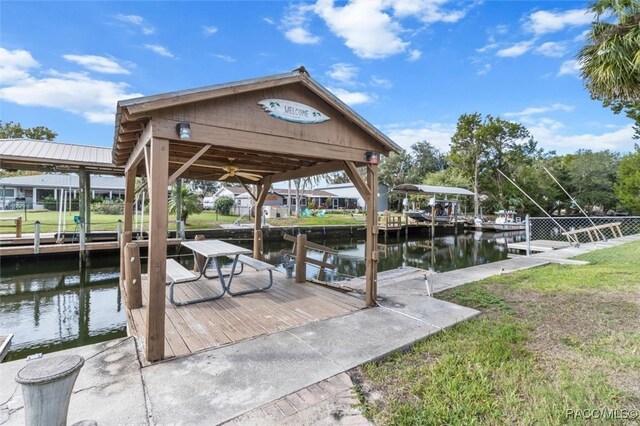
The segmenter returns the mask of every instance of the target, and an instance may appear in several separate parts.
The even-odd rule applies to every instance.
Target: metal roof
[[[15,187],[57,188],[79,188],[79,176],[73,172],[68,174],[48,174],[8,177],[0,179],[0,186]],[[92,175],[90,179],[91,189],[124,190],[124,178],[121,176],[112,176]]]
[[[474,193],[466,189],[462,188],[442,186],[423,185],[407,184],[403,184],[394,187],[391,192],[428,195],[429,194],[440,194],[463,195],[474,195]]]
[[[99,172],[109,174],[122,175],[125,169],[113,165],[111,149],[102,147],[63,143],[44,140],[22,139],[0,139],[0,167],[7,169],[53,171],[77,171],[82,167],[91,172]]]

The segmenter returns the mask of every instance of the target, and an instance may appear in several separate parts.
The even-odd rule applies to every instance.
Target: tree
[[[52,141],[58,134],[44,126],[38,126],[31,128],[23,128],[20,123],[15,123],[11,121],[7,122],[3,122],[0,119],[0,139],[15,138],[25,138],[39,140],[47,140]]]
[[[235,201],[232,197],[226,196],[222,196],[216,199],[214,207],[217,212],[223,215],[229,215],[233,206],[235,205]]]
[[[621,159],[618,169],[618,180],[615,186],[615,192],[622,205],[633,214],[640,214],[640,146],[636,143],[634,152],[628,154]]]
[[[330,184],[339,184],[350,183],[350,180],[347,174],[343,171],[339,171],[339,172],[330,173],[323,175],[324,179]]]
[[[576,201],[587,213],[599,208],[604,212],[616,206],[617,200],[614,191],[618,168],[619,155],[610,151],[593,152],[589,150],[580,150],[575,154],[567,156],[568,160],[567,173],[569,186],[568,191]]]
[[[420,183],[429,174],[443,169],[445,165],[445,161],[443,156],[437,148],[425,140],[420,142],[414,143],[411,147],[411,166],[408,170],[408,181],[414,183]]]
[[[581,50],[578,57],[582,70],[582,74],[586,87],[590,91],[592,98],[602,101],[605,107],[611,107],[615,114],[625,111],[626,115],[635,121],[636,138],[640,136],[640,3],[636,0],[598,0],[590,5],[590,11],[595,14],[596,20],[592,25],[587,37],[587,43]]]
[[[169,211],[174,214],[176,213],[177,201],[179,194],[181,193],[182,200],[181,207],[181,219],[186,225],[187,223],[188,215],[200,213],[202,210],[202,206],[198,197],[195,193],[186,186],[182,185],[179,193],[178,188],[174,183],[169,201]]]
[[[472,190],[474,193],[474,215],[478,217],[480,203],[479,194],[480,176],[481,164],[487,153],[487,144],[483,137],[481,130],[483,126],[482,116],[478,113],[464,114],[459,117],[456,128],[456,131],[451,140],[451,151],[449,157],[450,162],[462,172],[465,177],[469,177],[472,183]]]

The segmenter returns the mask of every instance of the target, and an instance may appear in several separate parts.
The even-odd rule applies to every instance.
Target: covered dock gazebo
[[[256,204],[256,211],[260,211],[272,183],[344,170],[367,203],[366,266],[366,305],[375,305],[377,269],[377,228],[378,158],[400,148],[326,89],[311,78],[303,67],[292,72],[260,78],[133,99],[118,102],[113,153],[114,164],[125,168],[125,206],[124,239],[132,229],[133,206],[136,176],[147,176],[150,201],[147,308],[146,313],[145,356],[150,363],[164,357],[166,269],[168,211],[167,186],[179,178],[221,180],[240,183],[248,189]],[[262,259],[262,220],[259,214],[255,218],[253,258]],[[360,176],[357,167],[366,167],[366,179]],[[140,286],[133,291],[141,292]]]

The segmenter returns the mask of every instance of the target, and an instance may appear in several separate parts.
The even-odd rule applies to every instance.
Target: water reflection
[[[6,360],[16,359],[38,352],[49,352],[108,340],[126,335],[126,324],[122,298],[118,286],[119,269],[116,258],[96,259],[94,265],[80,273],[78,269],[78,261],[74,259],[23,263],[7,266],[3,265],[0,280],[0,333],[14,333],[10,353]]]
[[[12,350],[7,359],[16,359],[38,352],[49,352],[103,341],[126,335],[126,321],[123,303],[118,284],[119,260],[117,256],[94,257],[89,268],[82,273],[78,273],[78,262],[75,256],[63,259],[33,261],[3,262],[0,272],[0,334],[13,332]],[[379,271],[383,271],[405,266],[409,266],[442,272],[505,259],[507,255],[507,242],[523,240],[522,235],[468,233],[464,235],[442,237],[434,239],[408,239],[380,241]],[[365,275],[364,239],[315,240],[340,252],[327,260],[338,265],[336,271],[328,271],[324,278],[331,282]],[[292,243],[282,242],[265,243],[265,259],[282,270],[280,250],[290,250]],[[192,264],[192,256],[184,248],[179,260],[189,268]],[[318,268],[309,267],[306,274],[310,278],[317,278]],[[323,256],[317,252],[310,251],[309,256],[320,260]],[[251,248],[252,241],[243,241],[236,244]]]

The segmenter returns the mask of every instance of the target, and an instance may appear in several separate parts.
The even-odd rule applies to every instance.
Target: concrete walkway
[[[426,296],[424,280],[418,269],[401,279],[379,282],[380,306],[340,317],[305,325],[300,327],[142,368],[137,358],[134,338],[127,338],[67,351],[85,356],[87,361],[78,379],[70,405],[69,423],[91,418],[102,424],[218,424],[232,419],[351,369],[363,363],[380,358],[394,351],[404,349],[442,329],[478,315],[477,311]],[[522,257],[429,276],[435,292],[498,274],[564,260],[575,255],[640,239],[640,235],[620,238],[606,243],[588,244],[527,257]],[[21,393],[13,379],[26,360],[0,364],[0,424],[25,424]],[[336,424],[345,423],[334,418]]]

